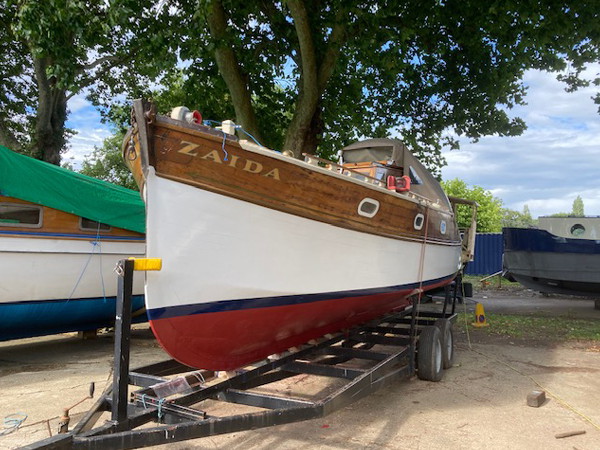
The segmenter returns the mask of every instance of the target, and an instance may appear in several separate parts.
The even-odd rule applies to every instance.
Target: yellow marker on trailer
[[[160,271],[162,268],[162,258],[138,258],[130,257],[129,260],[134,260],[134,265],[133,269],[136,271]]]

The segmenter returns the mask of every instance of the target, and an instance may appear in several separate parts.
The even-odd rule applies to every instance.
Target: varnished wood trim
[[[339,173],[261,148],[242,147],[234,138],[225,140],[225,151],[230,159],[224,160],[223,136],[205,133],[201,127],[194,127],[157,116],[150,125],[146,123],[149,140],[147,151],[151,153],[146,159],[154,166],[157,176],[272,209],[351,230],[396,239],[453,246],[461,245],[452,211],[433,203],[390,191],[384,188],[363,182]],[[380,202],[380,212],[372,218],[360,216],[357,211],[358,205],[366,196]],[[415,230],[413,225],[414,217],[420,213],[427,217],[429,222],[420,230]],[[439,231],[440,220],[446,221],[448,226],[445,235]],[[140,142],[135,142],[141,154],[146,150]],[[132,170],[144,173],[146,169],[133,166]],[[265,175],[277,171],[277,177]],[[260,166],[260,173],[250,169]]]

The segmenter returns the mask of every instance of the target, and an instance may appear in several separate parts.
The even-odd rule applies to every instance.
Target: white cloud
[[[90,102],[85,99],[85,94],[81,93],[73,96],[69,99],[68,106],[69,109],[72,114],[76,114],[83,109],[90,107]]]
[[[69,100],[68,107],[70,111],[66,126],[76,131],[76,134],[70,138],[68,151],[63,156],[64,159],[69,161],[73,165],[75,169],[79,169],[85,157],[91,154],[95,146],[102,146],[103,140],[113,135],[109,126],[101,122],[101,118],[99,113],[91,103],[86,100],[84,95],[76,95]]]
[[[475,144],[462,140],[462,150],[444,152],[449,165],[442,170],[444,179],[460,178],[469,184],[481,186],[503,200],[506,207],[520,211],[526,203],[534,216],[571,211],[573,201],[579,194],[584,202],[586,214],[600,216],[600,179],[597,172],[600,165],[600,117],[591,97],[596,93],[593,87],[585,88],[573,93],[564,92],[564,84],[557,82],[554,74],[536,71],[528,71],[524,80],[529,87],[527,98],[528,105],[515,108],[510,114],[524,118],[529,128],[520,137],[485,137]],[[600,63],[588,70],[592,75],[600,71]]]

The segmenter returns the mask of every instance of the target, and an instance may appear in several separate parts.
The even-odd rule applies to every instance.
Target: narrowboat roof
[[[95,221],[104,223],[112,226],[142,233],[145,233],[145,205],[138,192],[107,182],[90,177],[20,154],[0,145],[0,195],[16,198],[70,213]]]

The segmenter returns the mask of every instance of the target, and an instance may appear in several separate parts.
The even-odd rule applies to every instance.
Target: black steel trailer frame
[[[455,310],[458,282],[446,289],[442,312],[420,310],[420,291],[416,290],[412,306],[360,327],[331,335],[279,356],[250,366],[228,378],[213,377],[211,383],[205,380],[212,374],[169,360],[129,371],[132,279],[135,261],[123,259],[118,266],[118,290],[115,332],[115,361],[113,383],[72,430],[24,447],[30,449],[123,449],[144,447],[295,422],[322,417],[378,389],[418,373],[419,333],[425,329],[453,322],[456,317]],[[257,389],[299,374],[312,374],[346,382],[318,400],[265,393]],[[216,417],[202,409],[202,403],[209,400],[256,407],[259,411]],[[110,412],[111,419],[95,428],[96,423],[105,412]],[[159,388],[171,388],[172,395],[158,395]],[[138,386],[138,390],[129,393],[129,385]],[[142,427],[155,422],[156,426]]]

